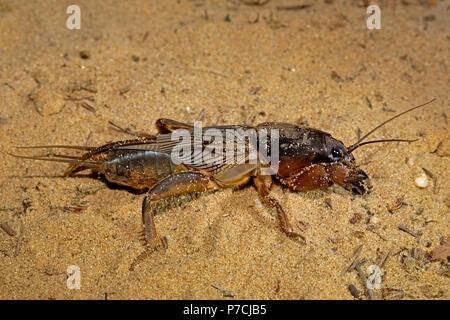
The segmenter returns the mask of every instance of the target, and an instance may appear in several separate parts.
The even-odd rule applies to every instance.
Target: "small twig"
[[[359,260],[357,260],[349,267],[348,272],[350,272],[354,270],[357,266],[362,264],[366,262],[366,260],[367,259],[363,258]]]
[[[96,113],[96,112],[95,108],[90,105],[87,103],[83,101],[81,104],[81,106],[87,110],[92,112],[95,113]]]
[[[276,281],[275,294],[278,294],[280,291],[281,287],[281,283],[280,279],[277,279]]]
[[[164,250],[167,250],[169,246],[168,243],[168,238],[165,236],[163,236],[161,240],[162,245]]]
[[[350,271],[350,269],[354,264],[356,260],[359,256],[362,250],[363,246],[363,244],[356,248],[353,253],[351,261],[344,269],[341,273],[341,277],[342,276],[346,273]]]
[[[357,299],[359,298],[360,294],[359,290],[352,284],[351,284],[347,286],[349,287],[348,288],[353,297]]]
[[[438,180],[437,176],[436,176],[430,171],[425,168],[422,168],[426,175],[432,179],[434,187],[433,188],[433,193],[436,194],[437,194],[439,189],[438,186]]]
[[[263,88],[259,86],[260,87],[256,87],[250,91],[250,95],[255,95]]]
[[[324,201],[327,207],[331,209],[333,209],[332,204],[332,200],[329,198],[325,198]]]
[[[404,291],[401,289],[394,288],[390,287],[387,287],[382,290],[382,298],[385,300],[389,299],[390,300],[401,300],[406,295]]]
[[[77,192],[78,192],[84,195],[83,196],[87,195],[91,195],[96,193],[100,190],[105,188],[107,187],[103,185],[100,185],[96,186],[91,186],[84,188],[80,188],[82,187],[77,186]]]
[[[414,237],[416,237],[416,238],[421,236],[423,234],[420,232],[415,232],[408,228],[408,227],[404,225],[400,225],[399,224],[398,229],[409,234]]]
[[[17,240],[14,252],[14,256],[18,256],[20,249],[22,241],[23,241],[24,225],[21,219],[20,221],[19,219],[20,223],[20,228],[18,240]]]
[[[440,141],[434,151],[430,152],[433,153],[437,153],[439,149],[440,149],[443,144],[443,141]]]
[[[386,103],[384,103],[382,109],[383,111],[390,112],[396,112],[396,110],[388,107]]]
[[[389,255],[391,251],[390,249],[389,251],[388,251],[383,255],[378,263],[379,264],[377,264],[380,269],[382,268]]]
[[[435,175],[434,177],[434,174],[425,168],[422,168],[423,172],[424,171],[427,176],[428,176],[432,179],[434,179]]]
[[[95,101],[94,96],[78,97],[74,97],[68,96],[64,98],[64,100],[69,101],[77,101],[88,100],[92,102],[94,102]]]
[[[2,222],[0,225],[0,227],[3,231],[9,235],[14,237],[16,234],[15,230],[10,226],[9,225],[7,222]]]
[[[367,225],[366,229],[369,231],[373,232],[375,234],[383,240],[386,241],[388,240],[385,238],[375,230],[375,226],[371,225]]]
[[[357,129],[357,140],[359,140],[361,138],[362,132],[360,128],[358,126]]]
[[[369,108],[372,109],[373,109],[373,106],[369,98],[366,96],[365,98]]]
[[[130,91],[131,87],[130,86],[126,86],[119,89],[119,94],[122,95]]]
[[[91,130],[86,140],[85,145],[86,146],[90,146],[92,143],[93,133]]]
[[[215,71],[211,69],[207,69],[207,70],[200,68],[191,68],[192,71],[195,71],[209,73],[214,75],[219,76],[226,78],[228,78],[229,77],[225,74],[223,74],[219,72]]]
[[[430,223],[437,223],[438,221],[432,219],[428,219],[423,223],[426,225],[428,225]]]
[[[13,207],[2,207],[4,208],[0,208],[0,211],[13,211],[17,208]]]
[[[220,291],[223,291],[224,289],[214,284],[211,284],[212,287]]]
[[[364,284],[365,287],[368,293],[370,300],[376,300],[376,299],[374,295],[373,290],[368,287],[368,282],[366,277],[360,266],[362,264],[357,264],[355,268],[357,271]]]
[[[270,2],[270,0],[239,0],[239,1],[245,5],[254,6],[262,6]]]
[[[234,291],[227,290],[220,287],[214,284],[211,284],[212,287],[222,292],[223,297],[234,297],[235,293]]]
[[[203,121],[205,117],[205,108],[203,108],[199,113],[199,114],[196,119],[196,121]]]
[[[284,6],[277,6],[276,9],[281,11],[282,10],[291,11],[298,10],[302,10],[310,7],[312,5],[308,4],[304,4],[302,5]]]
[[[86,210],[87,206],[73,206],[67,205],[69,206],[62,206],[61,209],[66,212],[75,212],[73,213],[84,211],[82,210]]]
[[[440,185],[440,181],[438,177],[435,177],[433,181],[434,181],[433,193],[436,194],[440,193],[439,192]]]
[[[114,130],[131,135],[141,137],[141,136],[145,136],[148,135],[142,132],[136,131],[132,131],[131,129],[127,128],[123,128],[111,121],[108,121],[108,123],[112,126]]]
[[[87,91],[93,93],[97,93],[97,90],[95,89],[83,86],[79,86],[79,89]]]
[[[397,251],[397,252],[392,255],[395,256],[396,256],[402,252],[406,250],[408,250],[408,248],[404,247],[402,247],[402,248]]]
[[[11,89],[15,90],[15,89],[12,85],[7,82],[3,82],[5,83],[3,84]]]

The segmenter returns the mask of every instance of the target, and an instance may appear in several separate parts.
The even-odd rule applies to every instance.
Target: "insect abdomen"
[[[108,151],[107,156],[106,168],[104,174],[109,181],[132,187],[137,189],[150,187],[160,180],[172,174],[174,169],[174,165],[168,154],[160,152],[147,150],[121,149],[117,149]]]

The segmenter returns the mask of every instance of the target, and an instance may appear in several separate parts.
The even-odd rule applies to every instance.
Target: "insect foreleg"
[[[333,183],[331,175],[327,172],[326,167],[318,164],[314,164],[305,168],[299,172],[292,175],[284,179],[279,179],[282,183],[290,187],[296,191],[308,191],[313,190],[324,189],[330,187]]]

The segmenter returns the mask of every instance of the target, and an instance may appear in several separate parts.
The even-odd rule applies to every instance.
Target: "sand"
[[[357,271],[342,273],[356,248],[362,245],[363,272],[390,251],[382,269],[381,288],[373,290],[376,299],[450,299],[448,261],[430,259],[430,255],[449,235],[449,60],[449,1],[381,1],[382,30],[367,30],[365,1],[272,1],[263,5],[245,5],[253,1],[75,1],[81,8],[81,30],[66,29],[66,8],[74,1],[0,1],[0,163],[0,223],[7,223],[16,233],[12,236],[0,229],[0,299],[354,299],[347,287],[352,283],[360,292],[360,300],[369,298]],[[304,193],[291,192],[276,185],[271,190],[289,215],[297,231],[305,235],[307,243],[291,240],[281,232],[275,214],[261,203],[253,186],[172,199],[156,216],[157,230],[168,239],[168,250],[158,250],[130,271],[130,266],[144,249],[139,240],[142,195],[109,185],[88,175],[61,179],[66,165],[12,158],[4,153],[18,146],[49,144],[97,145],[131,137],[112,129],[108,120],[137,131],[156,133],[154,122],[161,117],[190,122],[201,118],[205,124],[255,124],[267,121],[302,123],[326,131],[349,145],[357,140],[358,132],[365,132],[396,113],[435,97],[437,101],[382,128],[372,138],[419,138],[414,144],[373,144],[354,151],[357,161],[372,178],[373,192],[357,197],[339,187]],[[77,265],[81,273],[80,290],[67,289],[67,267]],[[414,182],[424,167],[434,175],[425,189],[418,188]],[[296,10],[281,10],[276,7],[306,4],[311,6]],[[224,296],[214,285],[234,292],[234,298]],[[406,225],[416,236],[400,230],[398,225]],[[84,104],[66,97],[86,98]],[[25,211],[23,205],[25,199],[30,205]]]

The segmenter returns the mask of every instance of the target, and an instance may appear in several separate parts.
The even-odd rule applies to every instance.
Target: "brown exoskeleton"
[[[315,129],[283,123],[264,123],[254,127],[244,125],[208,127],[223,132],[227,129],[277,129],[279,133],[279,150],[278,171],[270,175],[262,175],[261,171],[265,165],[259,162],[252,164],[229,163],[215,164],[174,162],[171,155],[176,142],[171,139],[172,133],[179,129],[183,129],[193,133],[194,126],[162,118],[155,123],[160,134],[154,135],[144,135],[138,138],[110,143],[99,147],[57,146],[45,146],[57,148],[69,148],[87,151],[81,157],[63,156],[14,156],[29,159],[65,162],[70,164],[64,176],[70,176],[82,170],[89,169],[104,175],[106,179],[112,182],[138,189],[148,188],[149,190],[143,201],[142,215],[147,243],[152,248],[156,247],[160,239],[157,234],[151,204],[156,201],[181,194],[239,186],[252,180],[264,204],[276,210],[282,231],[292,237],[303,237],[295,232],[286,214],[279,203],[269,195],[272,182],[274,178],[295,191],[307,191],[328,188],[335,183],[357,194],[365,194],[370,188],[368,175],[358,167],[352,154],[355,149],[365,144],[392,141],[413,141],[399,139],[379,140],[362,142],[375,130],[396,118],[406,113],[430,103],[435,99],[405,111],[384,122],[365,135],[354,144],[348,147],[328,133]],[[249,144],[244,153],[248,155]],[[43,146],[36,146],[31,148],[43,148]]]

